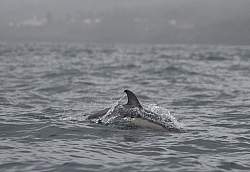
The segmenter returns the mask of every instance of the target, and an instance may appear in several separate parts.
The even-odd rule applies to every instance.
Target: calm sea
[[[47,172],[62,171],[111,171],[116,172],[141,171],[145,172],[176,171],[194,172],[209,171],[250,171],[250,46],[172,45],[118,45],[96,44],[76,44],[28,43],[0,43],[0,171]],[[145,129],[122,128],[116,125],[103,125],[84,120],[86,115],[93,111],[112,105],[124,95],[124,89],[129,89],[135,93],[143,106],[154,105],[169,110],[173,116],[182,124],[186,132],[181,133],[163,132]],[[126,96],[121,102],[126,103]]]

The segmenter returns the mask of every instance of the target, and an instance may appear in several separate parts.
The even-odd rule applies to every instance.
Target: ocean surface
[[[60,44],[48,43],[0,43],[0,171],[37,172],[99,171],[116,172],[140,171],[147,172],[178,171],[193,172],[218,171],[250,171],[250,46],[170,45],[75,44],[67,43]],[[90,113],[112,105],[121,99],[121,104],[126,103],[125,88],[133,91],[137,96],[141,104],[145,107],[152,107],[153,111],[162,110],[169,113],[184,130],[184,132],[163,132],[149,129],[137,128],[128,128],[117,125],[104,125],[86,120],[86,116]]]

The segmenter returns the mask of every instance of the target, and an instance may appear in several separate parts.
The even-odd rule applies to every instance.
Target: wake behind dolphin
[[[124,92],[126,93],[128,100],[127,104],[122,105],[121,106],[120,101],[124,96],[118,101],[108,108],[106,108],[95,113],[91,114],[87,117],[87,120],[95,121],[100,123],[109,124],[115,123],[118,122],[128,122],[128,123],[138,127],[154,129],[155,130],[164,131],[179,132],[183,131],[180,126],[178,122],[174,117],[170,115],[169,111],[167,111],[167,114],[162,114],[155,113],[156,110],[150,110],[142,107],[142,106],[138,100],[134,93],[129,90],[125,90]],[[162,111],[166,113],[166,109]]]

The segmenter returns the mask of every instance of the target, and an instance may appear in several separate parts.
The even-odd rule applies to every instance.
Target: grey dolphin
[[[129,90],[128,90],[123,91],[127,94],[127,98],[128,98],[127,104],[121,105],[121,107],[117,110],[119,111],[112,112],[110,113],[119,113],[119,114],[122,118],[126,118],[127,117],[131,118],[131,122],[136,126],[142,127],[143,128],[149,128],[162,131],[171,131],[178,132],[181,130],[177,128],[170,125],[170,126],[165,124],[173,122],[169,119],[166,119],[159,115],[153,112],[143,108],[134,93]],[[87,118],[87,120],[95,119],[99,119],[106,115],[109,112],[110,108],[106,108],[104,109],[99,111],[93,114],[90,114]]]

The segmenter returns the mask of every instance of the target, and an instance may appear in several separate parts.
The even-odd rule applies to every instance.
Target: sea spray
[[[150,104],[145,107],[144,108],[155,113],[161,117],[161,121],[157,121],[162,123],[166,126],[174,128],[183,129],[184,125],[184,123],[178,121],[177,118],[172,115],[171,114],[169,110],[160,106],[159,106],[155,104]]]
[[[123,95],[121,98],[111,105],[111,106],[107,113],[102,117],[101,118],[99,121],[102,121],[102,123],[107,124],[112,123],[116,120],[114,119],[121,117],[119,113],[119,108],[123,108],[120,103],[121,101],[126,95]],[[117,111],[117,113],[113,113],[115,112]]]

